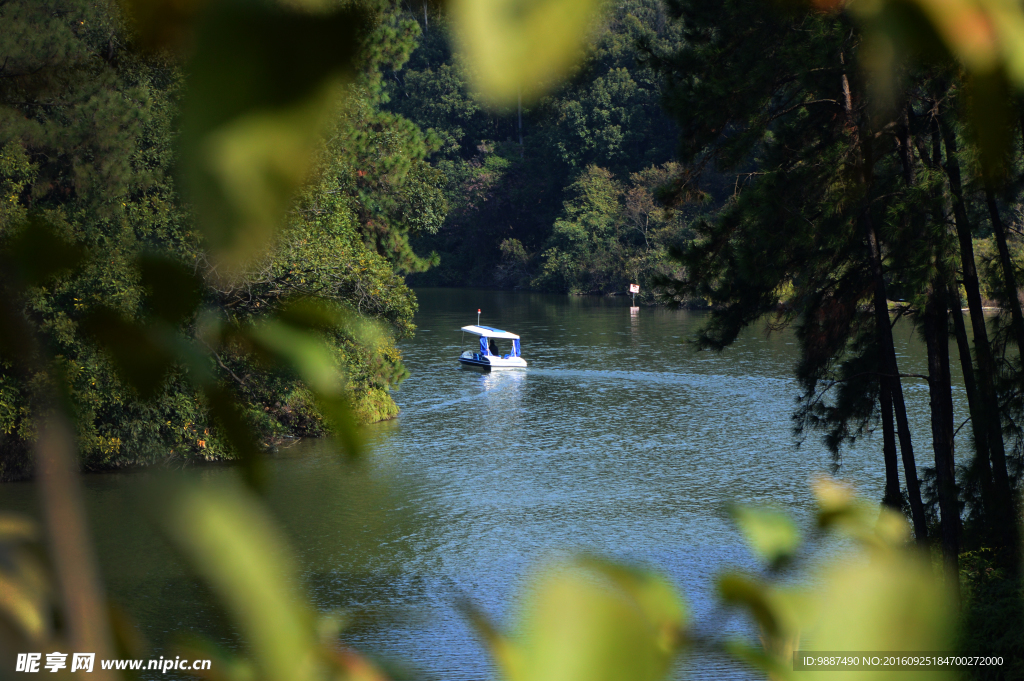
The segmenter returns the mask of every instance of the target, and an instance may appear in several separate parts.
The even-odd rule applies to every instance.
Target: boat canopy
[[[470,325],[461,327],[461,330],[466,332],[486,338],[510,339],[517,340],[521,337],[506,331],[485,326]]]

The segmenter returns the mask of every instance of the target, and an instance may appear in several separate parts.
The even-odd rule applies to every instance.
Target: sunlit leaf
[[[1004,157],[1015,126],[1009,104],[1013,87],[1024,89],[1024,5],[1012,0],[850,0],[846,2],[823,1],[818,3],[834,9],[843,6],[862,23],[863,35],[857,58],[869,73],[866,81],[876,105],[889,106],[894,103],[898,76],[907,57],[920,58],[945,66],[952,58],[963,67],[964,81],[969,91],[964,100],[973,123],[971,127],[981,153],[982,170],[990,179],[1004,173]]]
[[[10,542],[17,541],[37,541],[39,536],[39,531],[37,526],[31,519],[21,515],[10,513],[0,513],[0,541]]]
[[[981,0],[980,5],[984,7],[991,18],[991,25],[997,36],[1002,53],[1004,67],[1011,80],[1019,87],[1024,87],[1024,7],[1019,3],[1012,0]]]
[[[752,549],[760,556],[772,564],[792,556],[801,543],[800,532],[789,515],[777,509],[759,508],[737,505],[730,508],[730,513]]]
[[[0,623],[17,633],[26,641],[41,642],[49,635],[51,623],[52,594],[48,575],[37,553],[38,530],[34,522],[27,518],[19,515],[4,513],[0,515]]]
[[[345,306],[332,301],[314,298],[304,297],[287,301],[277,312],[276,317],[296,328],[343,332],[361,344],[371,346],[378,342],[383,335],[379,326],[370,319]]]
[[[884,549],[899,548],[908,541],[910,534],[909,525],[903,516],[888,509],[878,507],[856,496],[852,487],[827,477],[822,477],[815,480],[812,485],[818,506],[818,523],[823,528],[836,530],[859,541],[866,546]]]
[[[619,587],[630,594],[658,631],[657,644],[661,651],[667,655],[672,655],[680,644],[682,629],[687,617],[686,609],[675,587],[663,577],[656,573],[592,557],[581,557],[576,560],[583,567],[605,575]]]
[[[519,636],[514,639],[518,654],[513,656],[514,665],[503,670],[511,681],[608,681],[626,679],[641,681],[662,679],[669,669],[685,619],[685,610],[675,590],[660,576],[592,559],[584,558],[542,573],[524,604]]]
[[[499,668],[503,670],[506,678],[512,681],[524,678],[522,652],[521,648],[496,626],[487,615],[467,598],[460,598],[457,603],[459,609],[467,619],[482,639]]]
[[[793,668],[791,656],[783,657],[767,653],[764,649],[755,647],[743,641],[735,640],[725,641],[724,647],[727,652],[747,664],[768,674],[770,681],[776,681],[795,678]]]
[[[515,103],[519,95],[531,99],[556,83],[580,57],[587,34],[597,18],[602,4],[599,0],[451,0],[450,11],[457,25],[459,42],[471,66],[471,74],[485,99],[498,104]]]
[[[803,620],[808,616],[809,604],[805,595],[777,587],[751,577],[736,573],[725,573],[718,579],[718,592],[724,602],[745,608],[757,622],[765,634],[773,638],[785,638],[797,635],[801,629]]]
[[[850,561],[827,568],[821,575],[820,618],[808,635],[815,651],[897,651],[906,654],[916,651],[952,651],[952,635],[955,618],[950,592],[939,582],[931,564],[910,552],[890,551],[876,554],[869,561]],[[881,681],[906,679],[907,671],[886,669],[867,671],[843,671],[842,678],[851,681],[872,679]],[[835,678],[835,672],[801,672],[799,678],[814,679]],[[930,672],[929,678],[937,681],[955,678],[953,670]]]
[[[999,46],[996,33],[990,17],[983,7],[984,3],[973,0],[911,0],[908,4],[918,10],[921,20],[927,24],[906,25],[901,23],[906,15],[893,10],[901,3],[873,0],[852,0],[845,6],[861,20],[881,22],[872,28],[902,37],[904,42],[912,38],[912,30],[934,31],[952,54],[959,58],[970,70],[987,71],[993,69],[999,56]]]
[[[266,249],[292,198],[292,194],[309,173],[316,145],[329,119],[339,82],[354,69],[352,62],[368,22],[365,13],[354,4],[329,14],[314,15],[259,3],[222,2],[209,9],[198,30],[196,53],[188,68],[187,94],[182,106],[180,151],[182,185],[195,210],[197,222],[219,262],[230,269]]]
[[[725,603],[745,609],[759,626],[761,647],[755,648],[745,641],[726,641],[726,650],[746,663],[767,673],[770,681],[778,681],[791,678],[793,653],[799,646],[804,629],[813,620],[818,606],[815,596],[807,590],[783,587],[737,573],[726,573],[719,578],[718,587],[720,597]]]
[[[310,389],[322,395],[341,396],[344,389],[344,379],[337,367],[336,358],[329,347],[317,333],[295,327],[283,321],[275,319],[267,319],[242,331],[258,349],[284,360],[287,365],[294,369]]]

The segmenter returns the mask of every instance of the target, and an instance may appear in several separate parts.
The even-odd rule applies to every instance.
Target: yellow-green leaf
[[[535,583],[524,605],[519,635],[514,639],[518,654],[513,657],[516,667],[503,669],[509,681],[654,681],[664,678],[670,666],[684,622],[685,609],[675,590],[660,576],[593,559],[583,558],[543,572]]]
[[[470,65],[470,72],[484,99],[496,104],[515,103],[519,95],[531,99],[558,82],[581,56],[587,33],[597,17],[602,4],[599,0],[452,0],[450,10],[457,26],[459,43]]]
[[[797,550],[801,542],[800,532],[789,515],[777,509],[737,506],[730,508],[731,515],[750,546],[759,556],[772,563],[776,563],[789,557]]]
[[[310,171],[316,146],[327,124],[338,92],[337,84],[353,72],[353,61],[368,22],[365,12],[353,5],[328,14],[315,15],[261,3],[219,2],[208,10],[197,31],[197,50],[188,68],[186,96],[182,105],[180,146],[181,180],[186,195],[194,208],[197,222],[219,264],[228,269],[237,268],[266,249],[285,214],[295,191]]]
[[[164,520],[169,535],[204,580],[213,588],[242,632],[262,679],[269,681],[301,681],[320,677],[322,666],[318,651],[315,619],[298,589],[298,573],[279,530],[257,501],[240,487],[221,485],[215,492],[205,487],[183,485],[173,492]]]
[[[948,651],[953,649],[952,637],[955,612],[949,591],[941,584],[929,562],[907,551],[889,551],[874,554],[870,561],[850,561],[830,567],[823,572],[820,596],[820,619],[809,635],[813,650],[845,652],[896,651],[906,654],[916,651]],[[895,681],[907,678],[907,671],[880,669],[868,671],[843,671],[842,678],[846,681]],[[799,678],[809,680],[835,678],[835,672],[801,672]],[[929,679],[936,681],[955,678],[953,671],[929,671]]]

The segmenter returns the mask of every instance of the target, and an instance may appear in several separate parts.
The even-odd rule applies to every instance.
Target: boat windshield
[[[481,355],[508,358],[518,357],[521,356],[520,345],[520,339],[515,339],[510,341],[506,339],[497,339],[493,337],[487,337],[481,336],[479,340],[480,352]]]

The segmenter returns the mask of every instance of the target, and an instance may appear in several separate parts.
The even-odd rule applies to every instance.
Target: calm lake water
[[[792,374],[797,352],[792,334],[753,330],[722,354],[695,353],[682,343],[705,319],[704,314],[645,308],[631,317],[628,301],[520,293],[421,289],[417,335],[401,344],[411,376],[394,395],[403,412],[397,420],[369,428],[370,456],[358,469],[340,462],[322,443],[304,442],[279,454],[271,464],[273,480],[268,497],[300,558],[308,590],[320,609],[347,608],[352,622],[346,640],[421,678],[449,681],[493,678],[486,653],[452,603],[465,595],[500,622],[514,616],[515,595],[533,568],[568,552],[586,551],[651,566],[664,572],[684,591],[696,618],[706,626],[743,634],[743,618],[722,616],[713,598],[714,575],[728,567],[758,568],[721,509],[729,502],[770,503],[786,507],[806,525],[810,516],[809,478],[830,468],[831,458],[813,433],[799,449],[794,446],[790,421],[797,390]],[[88,476],[85,480],[87,504],[109,593],[135,620],[157,656],[168,652],[176,632],[199,632],[231,648],[237,641],[207,592],[172,553],[140,512],[138,491],[156,472]],[[475,322],[480,307],[481,323],[518,332],[529,369],[486,373],[461,369],[455,358],[477,342],[458,328]],[[884,481],[880,432],[845,451],[839,474],[871,499],[881,499]],[[907,379],[905,386],[921,468],[931,460],[925,382]],[[687,678],[748,679],[754,675],[721,659],[706,658],[687,662]],[[923,346],[903,323],[896,328],[903,372],[925,373]],[[31,484],[0,484],[0,507],[34,512]],[[231,467],[212,467],[188,472],[210,485],[238,475]],[[955,395],[958,419],[967,411],[961,389]]]

